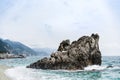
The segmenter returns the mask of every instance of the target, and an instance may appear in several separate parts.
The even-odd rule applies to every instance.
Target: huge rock
[[[57,51],[51,54],[52,55],[48,58],[46,57],[36,62],[31,64],[28,66],[26,67],[29,68],[44,69],[54,69],[52,70],[61,69],[73,70],[78,69],[85,69],[83,68],[89,65],[101,65],[101,53],[99,49],[99,43],[98,45],[99,39],[99,35],[97,34],[93,34],[90,36],[84,36],[80,38],[77,41],[73,41],[70,45],[70,40],[65,40],[61,42],[59,47]]]

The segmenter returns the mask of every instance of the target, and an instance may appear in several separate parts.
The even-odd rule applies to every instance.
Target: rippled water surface
[[[83,70],[70,70],[72,71],[64,70],[47,70],[33,69],[29,69],[25,68],[25,66],[40,59],[42,57],[36,56],[38,57],[30,57],[23,59],[14,59],[0,60],[0,64],[4,64],[9,66],[13,66],[13,68],[6,70],[6,72],[5,73],[14,80],[120,80],[120,58],[119,56],[109,57],[103,57],[102,60],[102,65],[100,66],[95,65],[86,67],[85,70],[81,71]],[[105,68],[108,66],[114,66],[110,68]],[[95,69],[94,71],[92,70]]]

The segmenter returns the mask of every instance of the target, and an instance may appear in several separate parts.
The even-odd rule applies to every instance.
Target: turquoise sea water
[[[100,66],[95,65],[91,66],[85,68],[85,70],[70,70],[72,71],[64,70],[47,70],[35,69],[31,69],[25,68],[25,66],[42,58],[43,57],[38,56],[34,57],[29,57],[22,59],[12,59],[0,60],[0,64],[9,65],[7,66],[12,66],[13,68],[6,70],[5,73],[14,80],[120,80],[120,56],[109,57],[105,56],[107,57],[102,57],[102,65]],[[108,65],[113,66],[112,68],[106,68]],[[95,71],[92,70],[95,69]]]

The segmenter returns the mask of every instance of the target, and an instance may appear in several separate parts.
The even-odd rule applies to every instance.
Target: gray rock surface
[[[70,40],[64,40],[61,42],[59,47],[57,51],[51,54],[52,55],[48,58],[46,57],[36,62],[31,64],[28,66],[26,67],[29,68],[44,69],[54,69],[52,70],[61,69],[73,70],[80,69],[85,69],[83,68],[89,65],[101,65],[101,53],[99,49],[99,43],[98,45],[99,39],[99,35],[97,34],[93,34],[90,36],[84,36],[80,38],[76,41],[73,41],[70,45]]]

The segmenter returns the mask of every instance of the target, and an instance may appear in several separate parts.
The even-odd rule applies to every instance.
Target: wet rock
[[[109,65],[105,68],[113,68],[113,66],[111,65]]]
[[[67,51],[69,48],[70,44],[70,40],[68,38],[67,40],[63,40],[60,44],[59,49],[58,47],[58,51]]]
[[[80,38],[76,41],[73,41],[70,45],[70,40],[63,40],[60,44],[60,46],[59,46],[57,51],[51,54],[50,58],[46,58],[46,57],[36,62],[31,64],[28,66],[26,67],[29,68],[44,69],[54,69],[52,70],[61,69],[73,70],[80,69],[85,69],[83,68],[89,65],[101,65],[101,53],[99,49],[99,43],[98,45],[99,39],[99,35],[97,34],[93,34],[90,36],[84,36]]]

